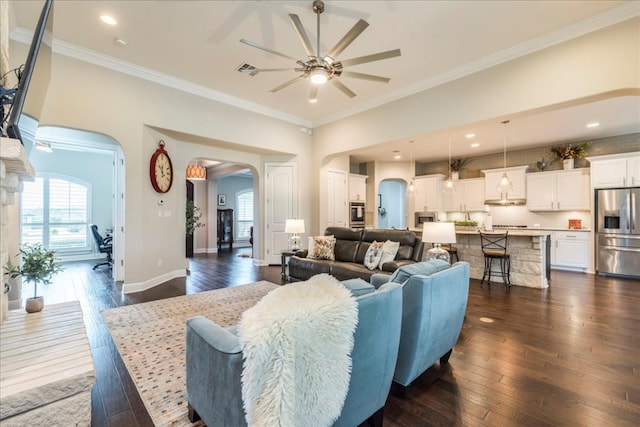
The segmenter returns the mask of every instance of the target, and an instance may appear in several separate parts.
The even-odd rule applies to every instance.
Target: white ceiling
[[[142,71],[153,70],[161,76],[203,89],[210,97],[287,120],[310,128],[416,92],[484,67],[493,65],[632,17],[640,15],[640,2],[636,1],[354,1],[326,1],[326,10],[321,16],[321,51],[326,52],[361,18],[371,24],[337,59],[345,59],[398,48],[403,52],[400,57],[349,67],[352,71],[391,77],[389,84],[339,77],[357,96],[351,99],[330,84],[320,87],[318,104],[309,104],[309,81],[301,81],[274,94],[268,91],[296,76],[294,71],[262,73],[252,77],[235,69],[247,62],[259,68],[295,67],[294,62],[239,43],[244,38],[302,60],[307,56],[287,16],[291,12],[298,15],[314,46],[316,42],[316,16],[311,9],[312,1],[79,1],[55,0],[54,36],[60,51],[90,52],[114,64],[126,64]],[[511,148],[640,132],[640,102],[637,97],[625,97],[518,118],[509,125],[509,143]],[[391,150],[400,150],[416,159],[426,156],[419,147],[429,145],[429,159],[446,158],[448,135],[415,136],[413,144],[401,141],[352,154],[357,161],[390,160]],[[503,134],[500,123],[477,123],[451,131],[454,157],[458,148],[468,154],[468,143],[463,134],[473,130],[480,144],[477,154],[501,151]],[[33,29],[42,1],[13,1],[12,6],[12,28]],[[107,26],[98,19],[101,14],[110,14],[119,21],[115,27]],[[599,120],[601,127],[587,130],[585,124]],[[126,47],[115,43],[116,38],[126,40]]]

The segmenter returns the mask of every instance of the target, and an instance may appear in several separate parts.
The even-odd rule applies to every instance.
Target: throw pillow
[[[310,258],[319,259],[334,260],[335,258],[334,249],[336,241],[335,236],[313,236],[309,238],[309,251],[307,257]]]
[[[382,247],[385,242],[379,242],[373,241],[368,248],[364,258],[364,266],[371,270],[375,269],[378,265],[380,261],[382,254]]]
[[[400,242],[395,242],[388,240],[383,243],[382,249],[382,255],[379,262],[379,267],[381,270],[383,263],[390,262],[394,260],[400,246]]]
[[[451,267],[449,263],[445,261],[436,259],[424,262],[414,263],[403,266],[397,269],[390,277],[389,281],[399,283],[405,283],[412,275],[430,275]]]

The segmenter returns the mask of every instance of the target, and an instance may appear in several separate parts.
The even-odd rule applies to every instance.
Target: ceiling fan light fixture
[[[328,80],[328,75],[327,71],[323,68],[320,67],[315,69],[310,72],[310,80],[313,84],[317,85],[321,85],[326,83]]]

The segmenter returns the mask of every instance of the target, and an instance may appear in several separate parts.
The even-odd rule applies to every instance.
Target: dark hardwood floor
[[[447,366],[434,365],[410,386],[404,400],[391,395],[385,408],[384,425],[389,427],[457,425],[476,426],[640,426],[640,282],[553,270],[550,288],[541,290],[513,286],[509,292],[502,285],[480,286],[479,281],[472,280],[466,318],[460,338]],[[186,278],[173,280],[147,291],[123,296],[104,270],[91,271],[92,263],[70,263],[50,286],[43,289],[47,304],[77,299],[81,302],[96,367],[96,383],[92,394],[93,426],[153,426],[143,404],[102,319],[99,311],[110,308],[265,280],[280,284],[280,266],[255,267],[251,259],[236,256],[249,249],[244,248],[209,256],[198,255],[190,261],[191,274]]]

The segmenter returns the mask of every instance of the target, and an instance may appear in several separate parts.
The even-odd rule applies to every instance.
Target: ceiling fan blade
[[[290,56],[273,50],[269,48],[263,46],[251,41],[245,39],[241,39],[240,42],[248,45],[255,48],[268,52],[281,57],[293,60],[294,62],[298,62],[298,59],[294,58]]]
[[[374,75],[355,72],[347,71],[342,71],[341,75],[347,77],[355,78],[360,79],[374,81],[378,82],[387,83],[390,81],[390,78]]]
[[[366,21],[360,19],[338,43],[325,55],[333,60],[335,60],[337,56],[353,42],[369,25]]]
[[[309,58],[313,58],[317,56],[314,52],[313,47],[309,38],[306,32],[303,27],[301,22],[298,16],[294,14],[289,14],[292,24],[302,43]]]
[[[318,96],[318,85],[312,84],[309,98],[309,102],[313,103],[317,102]]]
[[[334,78],[330,80],[331,83],[346,95],[352,98],[356,96],[357,95],[337,79],[335,78]]]
[[[401,49],[394,49],[396,50],[391,50],[374,54],[338,61],[344,66],[350,66],[391,58],[396,57],[401,55]]]
[[[300,80],[304,79],[305,75],[303,74],[276,87],[270,90],[271,93],[274,93],[295,83]]]
[[[304,70],[300,68],[270,68],[268,69],[256,69],[257,72],[263,72],[282,71],[292,71],[301,72]]]

